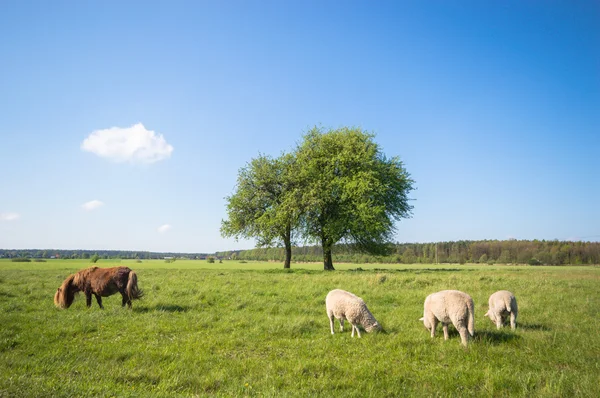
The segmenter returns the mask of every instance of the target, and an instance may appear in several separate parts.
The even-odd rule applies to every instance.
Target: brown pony
[[[69,276],[58,289],[54,297],[54,302],[57,307],[65,309],[70,307],[74,300],[75,294],[81,291],[86,295],[86,306],[91,308],[92,294],[95,296],[99,306],[103,309],[102,301],[101,297],[107,297],[118,292],[122,294],[122,304],[123,308],[127,304],[130,309],[132,305],[131,300],[142,298],[143,292],[137,287],[137,277],[135,273],[127,267],[99,268],[94,266],[80,271]]]

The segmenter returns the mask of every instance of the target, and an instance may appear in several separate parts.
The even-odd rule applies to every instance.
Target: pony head
[[[66,309],[70,307],[74,301],[75,295],[79,290],[77,286],[74,282],[75,275],[70,275],[62,284],[57,290],[54,297],[54,301],[55,305],[59,308]]]

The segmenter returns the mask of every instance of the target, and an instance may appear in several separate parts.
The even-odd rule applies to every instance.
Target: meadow
[[[277,263],[182,261],[98,261],[98,267],[126,265],[135,270],[146,297],[133,303],[133,310],[122,309],[120,294],[103,299],[104,311],[94,301],[91,309],[85,308],[85,299],[81,294],[69,310],[58,310],[52,302],[56,289],[69,274],[92,264],[83,260],[51,260],[39,263],[15,263],[0,259],[0,396],[47,397],[78,396],[94,397],[287,396],[534,396],[553,397],[576,396],[600,397],[600,267],[540,267],[518,266],[334,264],[338,271],[322,272],[322,264],[292,264],[292,270],[285,270]],[[440,325],[435,340],[418,320],[422,315],[424,298],[430,293],[445,289],[459,289],[472,295],[476,309],[475,337],[467,349],[460,346],[459,336],[451,326],[450,341],[444,341]],[[324,301],[327,292],[335,288],[347,289],[362,297],[386,331],[352,339],[348,328],[331,336]],[[508,327],[498,331],[485,315],[489,294],[504,288],[515,292],[519,306],[518,330],[514,333]]]

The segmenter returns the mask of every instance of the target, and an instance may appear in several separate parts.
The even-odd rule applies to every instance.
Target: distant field
[[[104,299],[105,310],[100,310],[95,302],[88,310],[81,295],[69,310],[57,310],[51,300],[56,289],[70,272],[92,265],[86,260],[49,260],[44,263],[15,263],[0,259],[0,396],[56,397],[61,396],[347,396],[556,396],[600,396],[600,267],[543,267],[507,266],[334,264],[338,271],[322,272],[322,264],[292,264],[292,271],[286,272],[279,263],[182,261],[98,261],[97,266],[126,265],[136,270],[145,298],[133,303],[133,310],[121,309],[119,295]],[[420,322],[424,298],[431,292],[452,288],[468,292],[476,303],[476,337],[468,349],[461,348],[457,333],[452,330],[450,341],[444,342],[441,328],[433,341]],[[333,288],[343,288],[362,296],[387,332],[351,339],[349,330],[331,336],[323,298]],[[520,307],[518,331],[497,330],[484,315],[490,293],[505,288],[515,292]]]

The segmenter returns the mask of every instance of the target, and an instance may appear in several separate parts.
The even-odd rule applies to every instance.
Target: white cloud
[[[82,208],[87,211],[91,211],[96,209],[104,205],[104,203],[98,200],[92,200],[81,205]]]
[[[114,127],[107,129],[93,131],[81,144],[81,150],[91,152],[99,156],[118,162],[146,163],[150,164],[170,157],[173,150],[172,146],[168,144],[162,135],[148,130],[140,123],[127,128]]]
[[[7,212],[9,213],[0,213],[0,220],[3,221],[13,221],[21,217],[20,216],[18,213],[11,212]]]
[[[160,233],[164,233],[172,229],[172,226],[168,224],[165,224],[161,226],[156,230]]]

